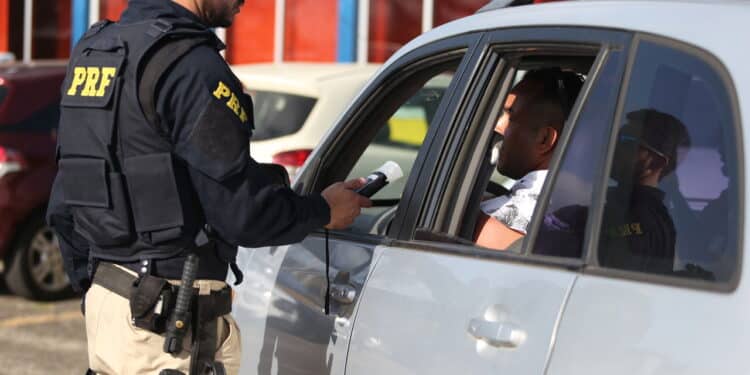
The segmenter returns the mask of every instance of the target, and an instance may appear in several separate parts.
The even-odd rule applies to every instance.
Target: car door
[[[242,374],[343,374],[356,309],[368,276],[378,257],[377,247],[392,240],[394,233],[401,228],[412,190],[424,165],[433,162],[425,159],[428,149],[442,142],[438,135],[444,117],[450,117],[456,106],[450,99],[467,87],[464,74],[479,35],[466,35],[448,40],[431,49],[414,51],[401,61],[386,68],[358,98],[339,123],[311,156],[297,180],[296,189],[300,192],[320,191],[331,183],[367,175],[386,161],[394,161],[401,166],[405,177],[391,183],[372,197],[374,207],[364,209],[352,226],[346,230],[313,233],[300,243],[286,246],[239,250],[238,265],[245,271],[246,281],[238,287],[234,304],[234,312],[243,335]],[[424,55],[434,58],[424,62]]]
[[[585,238],[586,268],[576,282],[561,321],[548,374],[666,374],[746,373],[749,363],[745,350],[750,342],[750,331],[748,327],[748,291],[739,278],[743,261],[741,251],[744,225],[743,170],[739,109],[732,78],[721,60],[707,51],[671,39],[638,34],[633,40],[626,82],[610,136],[607,163],[596,168],[601,171],[594,208],[589,214]],[[665,164],[657,184],[649,187],[638,181],[623,179],[618,172],[631,156],[639,164],[648,159]],[[644,198],[643,189],[649,189],[658,199]],[[553,215],[564,208],[549,209],[546,215]],[[563,257],[569,254],[546,251],[551,255]],[[650,173],[637,168],[637,175]],[[614,201],[615,194],[626,198]]]
[[[622,33],[571,28],[525,28],[487,32],[470,93],[459,99],[462,106],[444,136],[448,141],[442,150],[430,150],[438,160],[431,172],[424,170],[417,184],[424,188],[409,203],[415,225],[405,225],[396,240],[375,250],[382,252],[360,301],[347,361],[347,374],[544,374],[559,319],[583,261],[552,258],[531,254],[530,247],[541,216],[535,214],[530,231],[523,241],[503,252],[478,247],[472,241],[480,201],[487,193],[493,165],[489,161],[494,140],[493,129],[506,94],[524,70],[555,64],[563,69],[579,69],[585,64],[586,81],[567,123],[554,157],[550,174],[556,174],[562,153],[578,126],[596,122],[609,111],[611,117],[624,64],[623,50],[630,36]]]

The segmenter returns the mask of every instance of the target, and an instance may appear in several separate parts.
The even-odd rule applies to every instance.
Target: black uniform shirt
[[[243,87],[213,45],[200,45],[178,60],[162,78],[156,89],[156,109],[164,129],[173,141],[176,164],[175,173],[180,193],[185,229],[197,228],[207,222],[222,240],[231,246],[255,247],[293,243],[301,240],[310,232],[327,224],[330,219],[330,212],[326,201],[318,194],[299,196],[289,189],[275,183],[248,154],[253,121],[251,98],[243,93]],[[155,18],[179,18],[200,24],[200,20],[191,12],[170,0],[131,0],[119,23],[127,24]],[[215,254],[201,254],[200,278],[222,279],[226,276],[228,259],[221,259]],[[64,253],[75,254],[75,262],[68,257],[66,266],[85,263],[81,256],[86,252],[77,242],[73,233],[62,234],[61,246]],[[156,273],[165,277],[180,277],[182,258],[159,261],[155,263]],[[57,207],[59,213],[67,212],[66,207]]]
[[[665,193],[657,188],[648,186],[636,185],[628,197],[622,197],[618,195],[616,190],[609,194],[603,224],[603,230],[600,240],[600,261],[603,265],[645,272],[664,273],[672,273],[675,253],[676,233],[672,218],[663,202]]]
[[[600,264],[610,267],[658,273],[671,273],[673,264],[675,251],[676,233],[672,219],[663,202],[665,193],[657,188],[647,186],[637,185],[630,191],[612,189],[608,192],[598,253]],[[581,256],[588,212],[588,207],[574,205],[561,208],[545,216],[536,241],[533,253],[576,258]]]

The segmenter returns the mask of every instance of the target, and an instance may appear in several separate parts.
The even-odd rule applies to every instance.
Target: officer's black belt
[[[138,280],[138,276],[132,274],[118,267],[111,263],[103,262],[99,262],[92,282],[129,300],[134,289],[134,286]],[[200,307],[203,311],[203,315],[207,318],[212,318],[217,317],[231,313],[231,288],[226,287],[218,291],[211,291],[211,293],[206,295],[198,295],[198,290],[196,290],[197,300]],[[176,290],[177,286],[171,286]]]

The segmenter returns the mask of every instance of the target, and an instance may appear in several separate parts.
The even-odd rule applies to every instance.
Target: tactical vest
[[[125,25],[104,21],[91,27],[74,49],[62,89],[61,114],[58,140],[59,174],[63,187],[65,203],[71,207],[77,232],[89,241],[92,257],[122,262],[173,257],[193,248],[202,224],[186,228],[180,194],[190,194],[191,189],[178,186],[175,170],[182,168],[172,153],[173,145],[155,111],[155,88],[165,70],[180,57],[196,46],[206,44],[221,48],[221,43],[212,32],[186,20],[172,19],[156,19]],[[229,262],[233,262],[236,250],[223,250],[229,252],[219,256]]]

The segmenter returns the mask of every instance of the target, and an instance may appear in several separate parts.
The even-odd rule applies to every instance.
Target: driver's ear
[[[540,152],[543,154],[549,153],[553,151],[557,143],[559,136],[558,130],[551,126],[544,126],[537,131],[536,142]]]

